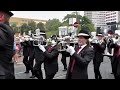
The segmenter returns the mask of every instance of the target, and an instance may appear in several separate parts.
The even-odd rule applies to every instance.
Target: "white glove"
[[[31,39],[30,37],[30,41],[33,41],[32,37]]]
[[[70,46],[67,45],[68,49],[67,47],[66,52],[70,53],[71,57],[75,52],[74,47]]]
[[[52,47],[56,45],[56,42],[53,40],[51,41]]]
[[[20,42],[22,42],[22,39],[20,39]]]
[[[45,46],[39,45],[39,49],[43,51],[44,52],[47,50],[43,47]]]
[[[28,39],[30,38],[25,38],[26,41],[30,40]]]
[[[95,40],[95,43],[98,43],[98,40]]]

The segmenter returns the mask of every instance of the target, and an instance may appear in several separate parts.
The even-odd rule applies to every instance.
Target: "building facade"
[[[46,24],[47,20],[42,20],[34,19],[22,18],[15,17],[11,17],[10,20],[10,25],[16,24],[17,27],[19,27],[24,23],[28,24],[28,22],[33,21],[37,23],[42,22],[40,23]]]
[[[106,11],[106,18],[105,19],[106,23],[117,22],[117,24],[120,20],[120,11]]]
[[[110,30],[112,26],[115,27],[117,27],[116,24],[117,26],[116,22],[117,24],[120,20],[120,11],[85,11],[84,14],[84,16],[88,17],[92,22],[94,24],[95,28],[99,27],[103,28],[101,27],[106,28],[110,28]]]
[[[106,26],[105,19],[106,11],[84,11],[84,16],[88,17],[88,20],[89,18],[94,25],[95,29],[97,29],[97,27],[101,27],[102,28]]]

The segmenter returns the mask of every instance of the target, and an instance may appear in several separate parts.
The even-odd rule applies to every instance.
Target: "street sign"
[[[78,28],[78,22],[75,22],[74,25],[75,28]]]
[[[73,25],[74,23],[75,21],[76,23],[76,18],[69,18],[69,25]]]

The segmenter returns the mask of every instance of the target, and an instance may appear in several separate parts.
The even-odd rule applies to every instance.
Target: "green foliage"
[[[46,30],[49,31],[54,31],[58,30],[58,27],[61,26],[61,21],[60,23],[59,19],[53,19],[51,20],[49,19],[46,24]]]
[[[65,26],[69,26],[69,18],[77,18],[77,22],[79,23],[77,33],[80,33],[78,32],[82,29],[80,28],[85,28],[89,30],[91,33],[91,31],[95,31],[94,25],[92,23],[86,16],[83,16],[83,17],[76,12],[72,12],[74,13],[68,14],[63,18],[64,23],[63,21],[62,25]],[[76,17],[76,15],[77,15],[77,16]]]
[[[45,33],[45,27],[43,23],[39,22],[37,25],[37,28],[41,29],[40,30],[40,31],[44,31]]]
[[[95,31],[94,25],[92,24],[86,24],[85,26],[87,30],[89,30],[91,32]]]
[[[83,16],[82,19],[82,24],[92,24],[92,22],[85,16]],[[81,22],[80,21],[80,23],[81,23]]]
[[[52,36],[50,35],[57,34],[57,36],[59,32],[57,30],[55,31],[50,31],[46,32],[47,39],[48,38]]]
[[[77,22],[80,23],[80,19],[82,19],[82,16],[80,15],[78,15],[78,13],[74,12],[70,14],[67,14],[63,19],[64,23],[63,21],[62,25],[67,25],[68,27],[69,23],[69,18],[77,18]],[[77,17],[76,15],[77,14]]]
[[[37,25],[36,24],[34,21],[30,21],[29,23],[28,21],[28,31],[31,30],[32,34],[35,30]]]
[[[23,32],[28,33],[28,25],[26,23],[22,23],[24,24],[21,26],[21,34],[25,33]]]
[[[12,24],[11,26],[14,32],[15,33],[19,33],[20,31],[20,29],[15,25],[17,24]]]

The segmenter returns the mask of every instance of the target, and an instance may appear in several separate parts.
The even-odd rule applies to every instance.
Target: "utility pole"
[[[78,12],[76,10],[76,23],[78,20],[77,21],[78,15],[77,17]]]

